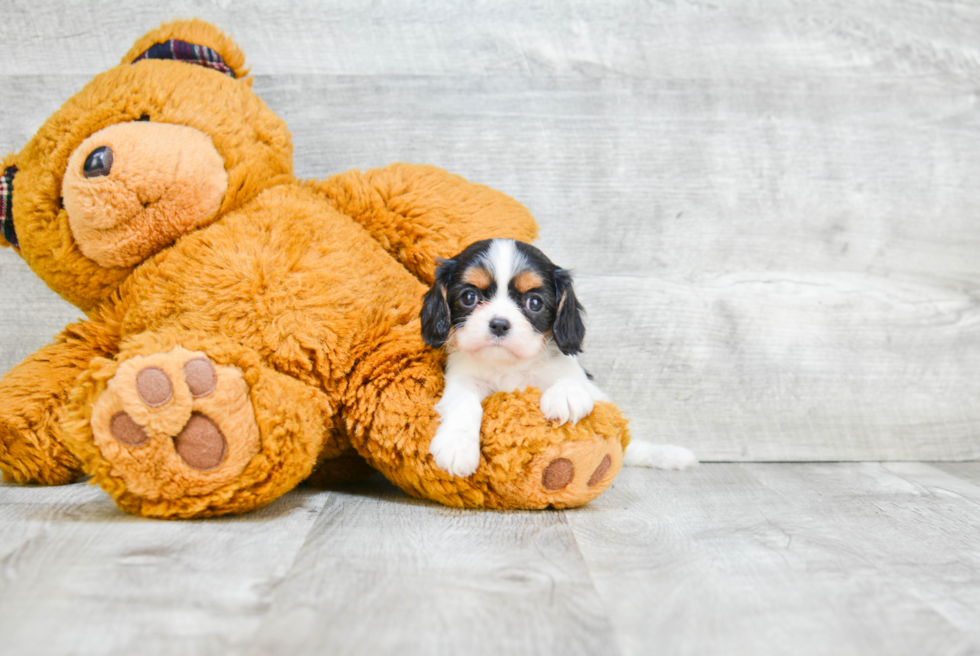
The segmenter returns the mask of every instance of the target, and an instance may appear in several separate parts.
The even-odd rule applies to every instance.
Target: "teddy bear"
[[[41,280],[86,315],[0,379],[0,468],[7,480],[56,486],[89,475],[124,511],[145,517],[186,518],[242,513],[266,505],[303,481],[329,487],[380,472],[408,494],[452,506],[476,508],[564,508],[585,504],[606,489],[619,471],[629,436],[626,421],[612,403],[599,403],[592,414],[575,424],[558,425],[543,418],[537,389],[495,394],[485,401],[480,468],[470,477],[454,477],[435,466],[428,447],[440,419],[433,407],[442,394],[444,354],[424,346],[418,314],[439,257],[449,257],[476,240],[499,237],[531,241],[538,229],[528,210],[507,195],[430,166],[399,164],[303,182],[293,175],[291,138],[284,123],[254,94],[240,47],[217,28],[196,19],[166,23],[137,40],[119,65],[97,76],[52,115],[23,149],[4,158],[0,183],[0,244],[14,248]]]

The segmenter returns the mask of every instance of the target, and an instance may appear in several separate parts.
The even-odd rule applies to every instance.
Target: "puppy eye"
[[[470,290],[466,290],[460,297],[460,303],[465,307],[469,308],[475,306],[478,300],[478,296],[475,291]]]
[[[535,295],[531,295],[526,298],[525,302],[525,306],[529,311],[534,312],[538,312],[542,310],[544,306],[543,300],[539,296]]]

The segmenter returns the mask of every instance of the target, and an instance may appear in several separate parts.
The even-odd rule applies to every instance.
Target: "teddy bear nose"
[[[107,146],[102,146],[92,151],[87,157],[83,166],[83,174],[85,178],[101,177],[109,175],[113,161],[113,154],[111,149]]]

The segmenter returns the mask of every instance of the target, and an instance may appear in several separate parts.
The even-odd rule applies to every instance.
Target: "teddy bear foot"
[[[82,379],[74,397],[75,408],[67,429],[75,438],[68,444],[99,483],[124,510],[145,516],[194,517],[236,512],[264,505],[298,483],[310,473],[328,433],[329,408],[322,393],[260,364],[254,353],[241,347],[212,349],[188,348],[178,342],[165,349],[140,348],[111,361],[100,359]]]
[[[93,407],[91,425],[94,442],[105,453],[112,453],[114,462],[129,490],[145,496],[167,496],[172,498],[189,493],[206,493],[235,480],[259,450],[258,428],[242,372],[237,367],[217,365],[204,353],[177,346],[167,352],[133,357],[121,363]]]
[[[510,446],[507,437],[483,445],[488,470],[502,469],[522,472],[522,476],[489,476],[487,501],[489,506],[536,508],[570,508],[583,505],[597,497],[610,486],[623,465],[624,445],[630,441],[625,421],[612,404],[599,403],[592,414],[579,422],[556,427],[549,422],[535,422],[530,412],[512,424],[505,409],[514,399],[503,396],[489,400],[490,415],[496,415],[499,425],[494,432],[501,436],[521,436]],[[514,457],[523,451],[532,453],[515,461]]]
[[[536,490],[538,497],[554,508],[575,507],[593,499],[606,489],[619,472],[623,462],[623,451],[619,437],[585,442],[567,442],[550,447],[531,462],[528,481],[534,484],[529,491]]]

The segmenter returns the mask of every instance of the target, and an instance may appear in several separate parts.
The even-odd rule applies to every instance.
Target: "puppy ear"
[[[572,285],[572,277],[570,272],[559,268],[554,275],[558,304],[553,329],[554,340],[563,354],[574,355],[581,352],[585,333],[585,329],[582,317],[584,310],[575,295]]]
[[[447,291],[457,264],[455,260],[445,260],[438,258],[439,265],[436,271],[434,283],[424,297],[420,316],[422,337],[427,345],[436,348],[442,347],[448,339],[451,326],[451,318],[447,295]]]

